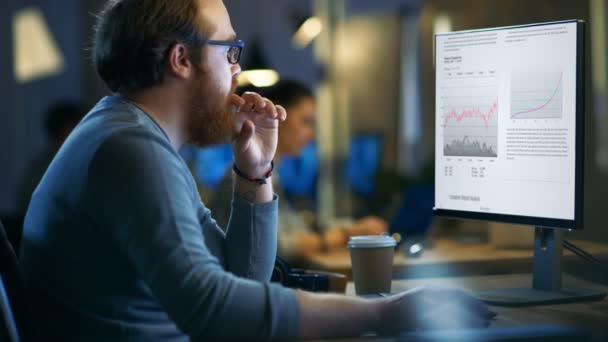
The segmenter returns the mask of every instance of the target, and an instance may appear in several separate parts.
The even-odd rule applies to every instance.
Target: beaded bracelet
[[[267,179],[271,176],[274,169],[274,161],[271,161],[270,168],[268,172],[264,174],[263,178],[255,178],[248,175],[247,175],[237,168],[236,163],[233,164],[233,171],[239,176],[251,182],[255,182],[259,184],[260,185],[267,184]]]

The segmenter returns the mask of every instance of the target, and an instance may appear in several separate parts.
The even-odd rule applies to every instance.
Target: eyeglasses
[[[228,46],[227,57],[229,63],[234,64],[239,63],[242,51],[245,45],[245,42],[241,40],[233,41],[223,41],[211,40],[206,43],[211,45]]]

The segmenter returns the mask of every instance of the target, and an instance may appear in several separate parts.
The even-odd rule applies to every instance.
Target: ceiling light
[[[307,46],[322,32],[323,26],[321,19],[317,17],[310,17],[303,22],[292,38],[292,42],[295,47],[299,49],[303,49]]]
[[[51,34],[45,21],[42,13],[36,8],[27,8],[17,12],[13,19],[13,34],[14,74],[16,79],[19,83],[23,83],[44,77],[50,76],[61,72],[64,67],[64,60],[61,52]]]

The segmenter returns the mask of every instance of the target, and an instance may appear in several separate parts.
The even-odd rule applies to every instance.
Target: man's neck
[[[185,141],[184,132],[184,124],[183,119],[186,112],[184,108],[184,100],[174,93],[176,92],[160,87],[155,87],[133,94],[125,95],[125,98],[133,102],[154,119],[167,135],[173,148],[177,151]]]

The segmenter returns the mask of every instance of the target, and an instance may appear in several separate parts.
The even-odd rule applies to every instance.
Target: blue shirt
[[[185,163],[172,147],[167,136],[154,120],[132,103],[120,97],[112,96],[101,100],[74,130],[55,157],[33,195],[26,217],[22,245],[22,262],[37,327],[45,339],[65,341],[185,341],[189,339],[251,338],[256,339],[289,338],[298,335],[298,304],[293,291],[269,283],[277,247],[277,199],[265,204],[253,204],[237,197],[233,198],[231,219],[224,234],[200,200],[194,181]]]

